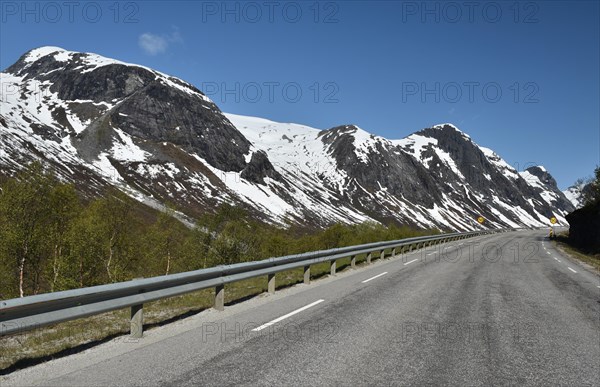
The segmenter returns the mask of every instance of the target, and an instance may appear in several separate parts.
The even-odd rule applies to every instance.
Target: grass
[[[570,256],[583,262],[588,264],[593,267],[595,271],[600,272],[600,254],[587,252],[570,245],[568,241],[568,234],[562,233],[557,235],[556,239],[554,240],[559,249]]]
[[[0,375],[50,360],[79,352],[121,336],[127,341],[129,330],[129,309],[124,309],[63,323],[1,338],[0,343]],[[214,299],[214,289],[206,289],[199,291],[150,303],[144,305],[144,329],[148,330],[198,313],[212,307]],[[249,299],[267,291],[267,278],[263,276],[229,284],[225,288],[225,303],[230,305]],[[276,274],[276,289],[282,289],[303,282],[303,268],[299,268]],[[330,272],[329,261],[311,265],[311,280],[327,276]],[[337,272],[350,268],[352,262],[349,257],[337,260]],[[366,264],[366,254],[361,254],[356,259],[357,266]],[[373,253],[373,260],[379,259],[378,253]],[[386,250],[386,257],[390,256],[392,250]]]

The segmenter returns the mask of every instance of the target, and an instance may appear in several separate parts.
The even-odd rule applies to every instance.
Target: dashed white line
[[[435,254],[436,254],[436,252],[433,252],[428,254],[425,256],[429,256]]]
[[[303,311],[316,305],[324,301],[323,298],[312,303],[300,308],[285,315],[275,319],[258,327],[254,329],[252,329],[252,331],[256,332],[266,328],[283,320]]]
[[[570,267],[567,268],[574,273],[577,273],[577,271],[576,271]]]
[[[414,262],[418,260],[419,259],[416,259],[412,260],[408,262],[404,263],[405,266]]]
[[[388,273],[389,272],[385,272],[381,273],[373,277],[367,279],[363,281],[362,282],[362,283],[366,283],[377,278],[382,276]]]

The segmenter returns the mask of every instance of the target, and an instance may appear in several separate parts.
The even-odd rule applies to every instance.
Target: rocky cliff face
[[[220,203],[239,204],[264,221],[282,224],[295,223],[318,228],[336,222],[354,223],[368,220],[458,230],[492,227],[545,226],[552,215],[564,221],[563,216],[573,208],[549,174],[538,167],[519,173],[491,150],[478,145],[454,126],[447,124],[425,129],[400,140],[390,140],[372,135],[353,125],[345,125],[325,130],[224,113],[199,90],[186,82],[142,66],[128,64],[93,54],[71,52],[55,47],[44,47],[27,53],[0,75],[5,92],[1,97],[0,122],[0,163],[3,173],[8,174],[36,158],[52,165],[64,179],[75,182],[84,192],[93,195],[106,185],[114,185],[140,200],[155,205],[169,201],[191,216],[211,211]],[[475,220],[483,215],[487,220],[482,226]]]
[[[580,181],[567,189],[568,190],[563,191],[564,196],[568,199],[575,208],[581,208],[585,203],[585,198],[591,196],[592,192],[592,184],[589,182],[584,182],[582,178]]]
[[[576,208],[573,204],[558,187],[555,180],[546,169],[540,166],[534,166],[526,169],[522,174],[527,180],[529,184],[537,194],[538,194],[553,207],[557,208],[561,208],[568,212],[572,212]]]
[[[97,158],[100,153],[107,151],[118,137],[114,130],[123,131],[134,138],[154,142],[169,142],[199,156],[212,165],[224,171],[240,171],[246,166],[245,157],[249,150],[249,143],[224,116],[215,104],[194,87],[180,80],[140,66],[130,65],[106,59],[93,54],[73,53],[56,48],[44,48],[28,52],[5,72],[21,79],[20,91],[26,93],[30,88],[22,86],[34,86],[46,109],[55,120],[52,124],[42,123],[43,130],[36,130],[46,138],[55,140],[75,134],[72,143],[86,160]],[[139,145],[143,148],[143,141]]]

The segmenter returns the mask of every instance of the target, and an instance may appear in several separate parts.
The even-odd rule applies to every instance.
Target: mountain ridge
[[[55,47],[44,47],[29,51],[0,75],[11,92],[3,94],[0,115],[0,164],[9,169],[19,169],[29,160],[42,159],[54,166],[62,177],[82,185],[91,194],[97,193],[103,185],[115,185],[141,201],[157,204],[170,202],[192,217],[213,209],[221,203],[240,205],[261,220],[281,225],[296,224],[321,228],[335,222],[355,223],[364,221],[391,222],[452,230],[468,230],[491,227],[545,226],[554,215],[562,222],[573,206],[546,171],[535,169],[518,172],[490,149],[477,145],[470,136],[448,122],[426,128],[399,140],[390,140],[371,134],[355,125],[342,125],[322,130],[303,125],[224,113],[199,90],[189,83],[143,66],[129,64],[92,54],[72,52]],[[483,226],[476,221],[481,215],[487,220]]]

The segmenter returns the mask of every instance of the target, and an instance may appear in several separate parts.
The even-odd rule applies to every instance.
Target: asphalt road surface
[[[61,386],[152,385],[192,386],[203,385],[293,385],[510,386],[519,385],[558,386],[600,386],[600,278],[588,268],[561,255],[545,237],[545,231],[520,231],[481,237],[451,243],[376,262],[369,266],[341,272],[336,276],[266,295],[229,307],[223,312],[209,310],[179,322],[148,331],[143,339],[134,342],[121,338],[81,353],[19,371],[0,379],[0,385],[57,385]]]

